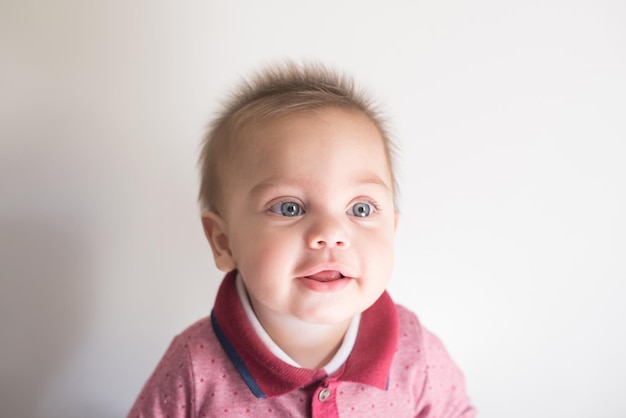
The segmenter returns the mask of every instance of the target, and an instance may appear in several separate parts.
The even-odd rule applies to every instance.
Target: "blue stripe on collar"
[[[243,362],[219,326],[213,312],[211,314],[211,321],[213,329],[218,340],[238,372],[256,398],[266,398],[266,396],[260,388]]]

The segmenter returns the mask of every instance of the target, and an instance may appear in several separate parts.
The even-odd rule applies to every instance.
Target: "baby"
[[[128,417],[398,417],[467,418],[476,416],[465,391],[463,376],[438,339],[426,330],[412,312],[394,303],[385,289],[392,274],[394,236],[398,220],[391,144],[379,114],[349,80],[320,65],[286,63],[265,70],[239,88],[210,127],[200,155],[201,179],[199,199],[203,209],[202,222],[217,267],[225,272],[212,313],[177,336],[138,397]]]

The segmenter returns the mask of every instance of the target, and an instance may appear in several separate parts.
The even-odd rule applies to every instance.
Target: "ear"
[[[236,264],[231,251],[226,230],[226,224],[222,217],[212,211],[204,211],[201,216],[205,235],[211,247],[217,268],[224,272],[230,272],[236,268]]]
[[[394,232],[397,231],[397,227],[399,218],[399,211],[396,210],[394,213]]]

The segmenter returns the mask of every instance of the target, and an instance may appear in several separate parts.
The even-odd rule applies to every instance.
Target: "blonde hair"
[[[202,143],[199,160],[200,172],[200,187],[198,199],[203,210],[211,210],[219,213],[220,204],[224,194],[224,177],[229,169],[233,169],[238,146],[241,142],[235,140],[245,126],[298,112],[313,111],[331,107],[349,109],[360,111],[372,120],[379,130],[383,139],[386,156],[392,176],[394,196],[397,190],[397,184],[393,168],[394,146],[389,138],[383,119],[366,94],[356,89],[352,79],[319,63],[298,64],[289,61],[281,64],[269,66],[253,75],[250,79],[244,80],[224,104],[222,109],[211,123]]]

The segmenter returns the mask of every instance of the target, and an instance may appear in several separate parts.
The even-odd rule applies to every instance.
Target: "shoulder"
[[[136,416],[143,417],[154,416],[155,411],[159,412],[158,416],[166,416],[179,417],[182,411],[196,411],[197,402],[206,404],[206,400],[218,391],[222,392],[231,388],[227,377],[233,374],[232,366],[221,348],[214,333],[210,316],[198,321],[173,338],[168,348],[137,398],[129,416]]]
[[[195,352],[199,349],[204,349],[206,344],[211,344],[215,339],[213,328],[211,322],[211,318],[208,316],[197,321],[175,336],[171,344],[179,348],[184,348],[190,352]]]
[[[398,343],[399,351],[408,346],[414,349],[423,347],[425,342],[428,338],[430,333],[423,326],[415,313],[402,305],[396,305],[396,309],[398,314],[399,330],[399,338]]]
[[[396,305],[399,319],[399,340],[398,342],[399,350],[409,350],[418,354],[430,365],[453,363],[441,339],[426,327],[421,322],[415,313],[402,305]]]
[[[204,372],[209,369],[215,369],[215,367],[223,363],[226,359],[220,344],[217,338],[211,320],[210,316],[201,319],[189,326],[180,333],[174,337],[162,361],[163,362],[175,363],[179,367],[189,366],[194,373],[200,372]]]
[[[214,339],[212,330],[210,316],[199,320],[186,328],[177,334],[172,338],[163,358],[162,361],[173,357],[187,357],[193,353],[199,351],[198,348],[202,348],[206,345],[210,345],[210,341]]]
[[[398,351],[399,357],[407,361],[410,357],[412,367],[408,371],[412,369],[416,376],[415,380],[421,394],[418,404],[421,408],[429,408],[433,414],[428,416],[465,417],[474,417],[475,411],[471,405],[466,393],[464,377],[461,370],[449,354],[441,340],[424,326],[413,312],[400,305],[396,305],[400,324],[399,330]]]
[[[210,317],[206,317],[197,321],[175,336],[171,341],[166,351],[157,367],[157,371],[166,371],[168,376],[186,374],[182,371],[184,370],[193,375],[194,369],[211,362],[215,363],[215,358],[214,353],[218,352],[219,346],[212,327]]]
[[[425,350],[421,350],[436,356],[444,347],[442,342],[436,335],[423,325],[417,315],[409,309],[401,305],[396,305],[399,321],[399,331],[400,337],[399,342],[399,346],[409,343],[414,347],[417,345]]]
[[[198,380],[204,377],[208,371],[223,367],[225,360],[221,348],[212,328],[210,317],[205,317],[189,326],[171,340],[170,344],[155,370],[152,377],[153,383],[159,386],[168,383],[172,386],[194,387]]]
[[[396,304],[396,308],[398,315],[400,327],[406,327],[420,329],[421,325],[417,316],[414,312],[400,304]]]

